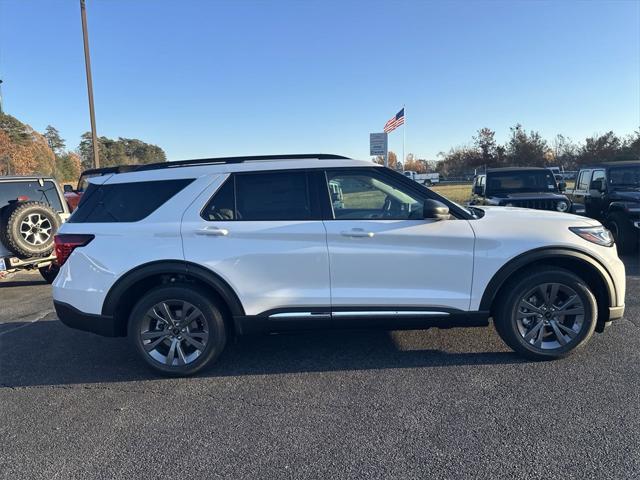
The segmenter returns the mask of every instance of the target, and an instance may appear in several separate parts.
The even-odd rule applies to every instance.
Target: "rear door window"
[[[176,179],[170,180],[109,184],[104,185],[90,184],[82,197],[78,207],[69,220],[70,223],[98,223],[121,222],[135,222],[145,218],[193,181],[193,179]]]
[[[206,220],[214,221],[227,220],[252,221],[264,221],[311,220],[319,218],[319,214],[312,205],[308,175],[306,171],[288,171],[284,172],[262,172],[235,174],[231,176],[215,194],[202,212],[202,217]]]

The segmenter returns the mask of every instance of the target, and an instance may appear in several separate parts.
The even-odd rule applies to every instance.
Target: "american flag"
[[[404,124],[404,107],[396,115],[386,122],[384,129],[384,133],[388,133],[392,131],[398,127]]]

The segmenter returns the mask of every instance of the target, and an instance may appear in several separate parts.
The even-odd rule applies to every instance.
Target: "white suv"
[[[129,336],[144,361],[165,374],[184,375],[195,373],[220,355],[229,336],[300,329],[335,328],[372,328],[403,329],[486,326],[491,317],[501,337],[512,349],[531,358],[557,358],[569,353],[624,313],[625,272],[608,231],[598,221],[562,213],[503,207],[463,208],[396,172],[371,163],[332,155],[284,155],[183,161],[141,166],[136,170],[93,178],[79,206],[56,238],[56,249],[61,269],[52,289],[59,319],[71,327],[109,336]]]

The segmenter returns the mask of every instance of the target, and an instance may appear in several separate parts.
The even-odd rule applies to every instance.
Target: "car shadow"
[[[198,377],[217,377],[383,369],[426,368],[472,365],[516,364],[528,362],[510,352],[499,350],[505,348],[493,334],[489,335],[484,329],[459,329],[445,331],[447,345],[461,344],[468,347],[469,353],[447,352],[441,345],[443,336],[429,331],[397,332],[375,331],[328,331],[246,337],[230,341],[217,363],[201,372]],[[13,388],[33,386],[136,381],[162,378],[147,367],[124,338],[107,338],[69,329],[56,320],[38,322],[16,331],[0,336],[0,386]],[[482,351],[488,348],[496,351]]]
[[[7,280],[5,281],[0,281],[0,289],[5,288],[19,287],[38,286],[47,285],[47,282],[44,280],[40,280],[36,281],[32,280],[26,280],[22,281],[18,280]]]

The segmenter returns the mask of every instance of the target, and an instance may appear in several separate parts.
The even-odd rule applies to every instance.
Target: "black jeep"
[[[615,238],[618,249],[621,253],[629,253],[638,249],[640,238],[640,160],[635,161],[613,162],[581,169],[578,175],[575,188],[572,194],[574,202],[584,203],[586,215],[599,220],[611,230]]]
[[[485,174],[475,175],[473,184],[470,205],[485,205],[508,206],[544,210],[552,210],[562,212],[575,212],[572,204],[568,197],[562,193],[566,188],[566,184],[562,182],[557,183],[553,172],[545,168],[527,168],[513,167],[511,168],[498,168],[488,169]]]

